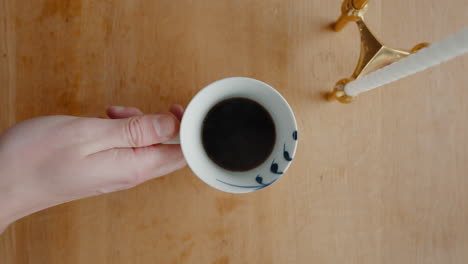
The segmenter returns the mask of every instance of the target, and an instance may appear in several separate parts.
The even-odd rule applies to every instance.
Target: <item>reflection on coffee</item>
[[[264,107],[255,101],[246,98],[238,97],[234,97],[220,102],[213,107],[208,113],[204,120],[202,128],[202,142],[205,150],[210,159],[222,168],[232,171],[248,171],[262,164],[269,156],[273,150],[275,144],[276,136],[275,126],[272,117]]]

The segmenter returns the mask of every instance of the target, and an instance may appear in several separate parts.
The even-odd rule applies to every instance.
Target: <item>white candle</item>
[[[384,67],[358,79],[352,81],[347,84],[344,89],[345,93],[349,96],[354,96],[413,74],[424,70],[428,68],[468,52],[468,27],[454,35],[442,41],[432,44],[429,46],[396,62]]]

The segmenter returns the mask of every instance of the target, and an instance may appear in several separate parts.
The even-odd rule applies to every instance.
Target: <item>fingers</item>
[[[129,188],[148,180],[167,174],[183,167],[186,165],[180,146],[176,145],[156,145],[134,149],[130,148],[120,149],[113,149],[94,154],[88,158],[92,165],[96,170],[93,174],[100,175],[105,175],[102,181],[100,193],[105,193]]]
[[[174,114],[179,120],[182,120],[183,112],[184,114],[184,108],[180,105],[176,104],[174,105],[170,108],[170,112]]]
[[[133,168],[139,168],[136,174],[137,178],[136,183],[138,184],[144,181],[164,175],[181,168],[185,166],[186,164],[180,145],[159,145],[155,146],[151,146],[143,148],[134,149],[133,151],[129,150],[121,152],[122,156],[121,155],[122,161],[127,159],[129,155],[134,158],[135,163]]]
[[[143,115],[143,112],[138,109],[139,108],[131,107],[116,106],[112,106],[108,108],[107,108],[106,112],[110,119],[116,119],[127,118],[139,115]]]
[[[110,119],[118,119],[131,117],[139,115],[143,115],[143,113],[140,109],[133,107],[116,106],[112,106],[108,108],[107,108],[106,112]],[[175,104],[170,108],[170,112],[176,116],[179,120],[181,120],[183,115],[184,109],[181,105],[177,104]],[[99,118],[103,118],[105,117],[99,116]]]
[[[133,107],[116,106],[112,106],[108,108],[107,108],[106,112],[110,119],[118,119],[132,117],[138,115],[143,115],[143,113],[140,109]],[[179,120],[181,120],[183,115],[184,109],[181,105],[177,104],[175,104],[170,108],[170,112],[176,116]],[[99,118],[104,118],[101,116],[99,116]]]
[[[163,113],[161,114],[153,115],[135,116],[130,118],[122,119],[108,120],[109,124],[109,128],[103,128],[103,130],[110,131],[108,134],[102,133],[102,138],[97,140],[101,142],[103,149],[118,148],[143,147],[158,144],[169,140],[176,136],[179,130],[180,122],[172,113]]]
[[[132,107],[111,107],[107,109],[107,113],[111,119],[87,119],[86,122],[81,122],[80,126],[86,130],[86,134],[93,137],[88,140],[84,139],[87,143],[82,149],[83,154],[88,155],[109,149],[116,148],[130,148],[150,146],[168,141],[173,138],[178,134],[180,125],[180,119],[183,113],[183,108],[178,105],[174,105],[171,109],[172,113],[164,113],[153,115],[143,115],[139,109]]]

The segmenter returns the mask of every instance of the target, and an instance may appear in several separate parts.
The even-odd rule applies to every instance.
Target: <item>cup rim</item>
[[[219,190],[230,193],[245,193],[259,190],[269,186],[278,180],[284,173],[288,169],[295,154],[297,146],[297,123],[293,112],[290,106],[283,96],[276,90],[268,84],[255,79],[243,77],[228,77],[214,82],[201,89],[192,99],[187,107],[181,123],[180,132],[180,141],[182,150],[189,166],[197,177],[212,187]],[[227,86],[236,86],[236,84],[245,84],[255,88],[262,92],[266,96],[260,97],[254,101],[268,100],[263,97],[268,97],[276,103],[274,108],[280,105],[281,109],[273,116],[276,116],[275,125],[287,123],[287,126],[291,126],[291,132],[283,132],[283,127],[277,127],[277,134],[287,139],[280,138],[285,142],[284,147],[278,145],[279,139],[275,142],[275,149],[270,155],[279,154],[280,150],[284,156],[272,160],[271,165],[268,163],[270,159],[256,169],[245,172],[232,172],[221,168],[212,161],[210,166],[207,161],[208,157],[201,146],[201,136],[197,137],[201,126],[198,121],[197,128],[191,120],[194,115],[199,119],[203,116],[217,103],[223,100],[234,97],[244,97],[252,99],[250,96],[236,96],[233,88],[226,92],[226,98],[209,100],[210,93],[218,92],[218,97],[223,94],[220,89],[228,90]],[[204,153],[195,153],[192,149],[196,149]],[[228,175],[236,175],[236,181],[232,182],[233,176]],[[196,112],[201,107],[204,113]],[[260,102],[260,103],[273,115],[268,108]],[[247,180],[238,180],[244,176]],[[257,91],[249,92],[254,95]],[[263,172],[255,176],[256,172]],[[288,159],[284,160],[287,153]],[[265,173],[267,169],[271,173]],[[216,176],[216,180],[212,179]]]

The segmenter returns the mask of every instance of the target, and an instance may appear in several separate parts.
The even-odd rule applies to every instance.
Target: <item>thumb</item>
[[[97,151],[101,151],[113,148],[143,147],[161,143],[169,140],[176,136],[179,130],[180,122],[172,113],[161,113],[163,114],[136,116],[124,119],[106,120],[106,125],[97,127],[102,131],[96,131],[99,136],[96,140],[98,147]]]

